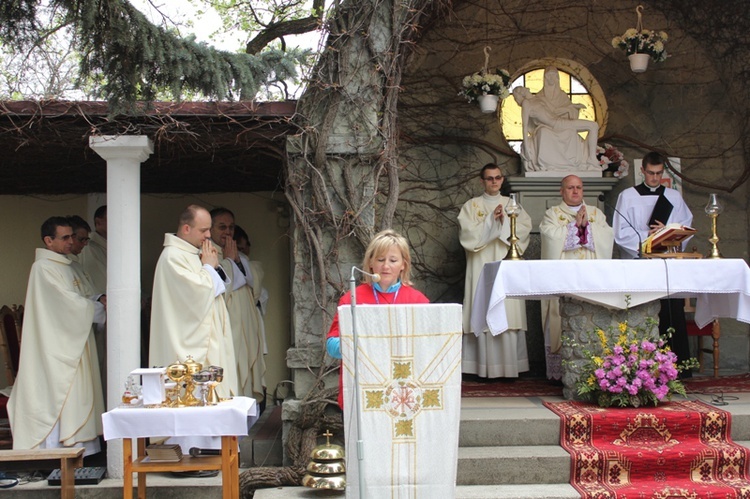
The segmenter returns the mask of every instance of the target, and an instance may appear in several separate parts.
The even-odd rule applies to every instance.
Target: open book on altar
[[[685,240],[696,233],[696,229],[676,223],[671,223],[649,236],[643,243],[642,249],[643,253],[661,252],[673,250]]]

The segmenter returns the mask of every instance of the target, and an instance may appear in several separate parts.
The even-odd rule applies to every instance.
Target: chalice
[[[193,382],[200,387],[200,399],[198,405],[203,406],[207,406],[207,385],[212,381],[213,375],[211,371],[207,370],[202,370],[192,375]]]
[[[217,405],[221,400],[216,392],[216,387],[223,379],[223,373],[224,369],[222,367],[213,365],[209,367],[209,370],[212,374],[212,380],[208,384],[208,392],[207,401],[208,405]]]

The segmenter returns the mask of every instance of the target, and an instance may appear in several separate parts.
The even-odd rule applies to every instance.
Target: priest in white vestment
[[[42,238],[46,249],[37,249],[35,262],[32,266],[26,296],[19,370],[8,405],[14,449],[37,449],[67,447],[85,447],[85,455],[97,453],[100,449],[98,436],[102,434],[101,415],[105,409],[92,324],[106,320],[103,296],[97,301],[90,299],[86,283],[73,271],[68,255],[72,247],[73,229],[65,217],[51,217],[42,226]]]
[[[561,180],[561,190],[562,202],[546,211],[540,226],[542,259],[611,259],[614,241],[612,228],[608,225],[604,213],[594,206],[588,206],[584,201],[583,181],[577,175],[569,175]],[[562,367],[560,353],[562,334],[559,299],[553,300],[542,300],[542,318],[545,337],[545,346],[547,373],[549,379],[562,379]]]
[[[178,360],[184,361],[189,354],[206,369],[212,365],[224,367],[224,380],[215,388],[220,398],[239,394],[234,348],[229,317],[223,296],[229,281],[221,276],[217,252],[210,240],[211,217],[208,211],[198,205],[191,205],[181,215],[177,234],[165,234],[164,248],[157,263],[153,289],[149,361],[150,365],[166,366]]]
[[[214,208],[210,213],[212,218],[211,239],[217,250],[220,264],[231,282],[225,298],[232,328],[240,395],[255,398],[260,405],[265,401],[265,360],[263,356],[263,345],[259,315],[259,311],[255,305],[257,301],[253,294],[251,264],[245,255],[239,252],[234,236],[235,225],[233,212],[225,208]]]
[[[463,343],[462,372],[488,378],[509,377],[518,377],[519,373],[530,370],[525,336],[527,327],[524,300],[506,299],[506,307],[509,329],[494,337],[488,330],[476,331],[471,330],[470,318],[476,286],[484,264],[504,259],[509,249],[510,221],[504,209],[510,198],[501,195],[500,191],[504,178],[499,167],[493,163],[482,167],[480,178],[484,188],[484,195],[469,200],[463,206],[458,217],[460,227],[459,240],[466,252],[467,266],[466,271],[463,310]],[[531,223],[529,215],[522,209],[516,220],[516,234],[519,239],[517,245],[523,251],[528,246]]]

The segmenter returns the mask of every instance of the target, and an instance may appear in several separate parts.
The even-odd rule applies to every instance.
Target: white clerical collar
[[[660,185],[655,187],[652,187],[648,185],[644,182],[643,186],[644,185],[649,191],[653,193],[653,192],[657,191],[658,188],[659,190]]]
[[[485,192],[484,192],[482,196],[485,199],[490,201],[494,200],[497,201],[502,197],[501,193],[497,192],[499,193],[495,195],[491,195]]]
[[[566,204],[567,208],[571,210],[572,212],[577,213],[582,208],[583,204],[582,202],[581,204],[580,204],[576,206],[571,206]]]

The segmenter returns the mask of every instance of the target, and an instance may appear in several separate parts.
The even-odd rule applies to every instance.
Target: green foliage
[[[309,58],[311,51],[270,49],[251,55],[217,50],[204,43],[197,43],[194,37],[181,38],[173,32],[151,23],[144,15],[125,0],[49,0],[50,8],[66,12],[63,22],[75,27],[74,45],[81,55],[80,72],[85,77],[92,77],[94,82],[102,83],[101,94],[110,102],[113,113],[134,111],[136,101],[151,101],[166,89],[177,99],[185,92],[196,92],[216,100],[252,99],[260,89],[269,82],[296,79],[298,66]],[[39,0],[12,0],[10,4],[2,3],[0,18],[2,38],[20,48],[36,41],[41,34],[38,30]],[[29,37],[34,30],[36,38]]]

